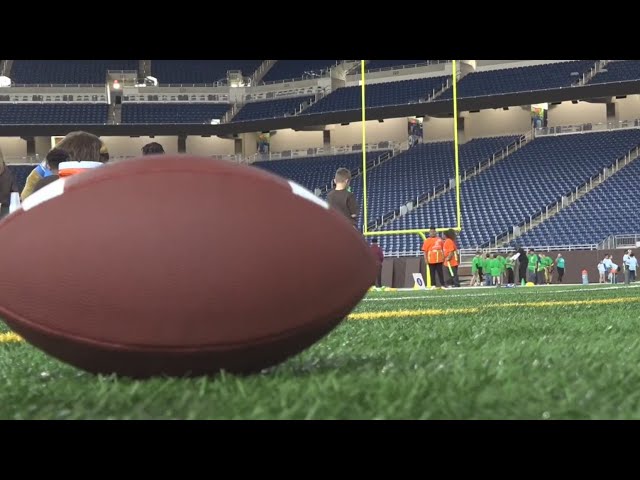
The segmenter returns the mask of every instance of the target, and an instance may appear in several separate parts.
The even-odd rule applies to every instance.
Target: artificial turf
[[[51,358],[24,342],[0,342],[0,419],[590,419],[640,419],[640,290],[634,286],[562,286],[533,288],[482,288],[440,291],[374,292],[368,295],[341,326],[312,348],[283,364],[258,375],[243,377],[222,374],[216,377],[189,379],[156,379],[141,381],[88,374]],[[9,331],[1,323],[0,332]]]

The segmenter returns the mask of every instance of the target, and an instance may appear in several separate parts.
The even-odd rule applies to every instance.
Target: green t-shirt
[[[544,271],[545,268],[550,266],[553,264],[553,260],[550,257],[546,256],[545,257],[540,259],[539,262],[538,271]]]
[[[565,260],[564,257],[560,257],[562,258],[558,258],[556,263],[558,268],[564,268],[565,264]]]
[[[538,262],[538,255],[534,254],[530,254],[526,257],[528,257],[528,269],[532,271],[536,271],[536,267]]]
[[[472,263],[472,273],[474,274],[477,272],[478,268],[482,268],[482,258],[479,256],[477,256],[473,258]]]
[[[487,273],[489,273],[490,267],[491,258],[487,258],[489,257],[485,258],[484,258],[482,262],[483,271]]]
[[[514,261],[510,258],[512,257],[509,257],[505,259],[505,268],[511,270],[512,270],[514,265]]]
[[[499,276],[501,273],[502,268],[502,264],[499,259],[500,258],[495,258],[490,260],[490,266],[491,276]]]

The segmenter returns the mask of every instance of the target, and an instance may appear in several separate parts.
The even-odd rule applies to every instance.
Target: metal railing
[[[300,81],[309,80],[328,77],[330,74],[332,69],[336,67],[342,63],[341,61],[337,61],[335,64],[327,68],[317,70],[313,70],[299,77],[283,79],[281,80],[261,81],[259,85],[271,85],[283,83],[290,83]]]
[[[14,83],[10,86],[4,88],[68,88],[105,88],[106,84],[106,80],[104,83],[98,84],[50,84],[18,84]]]
[[[538,128],[534,130],[535,137],[543,136],[572,134],[581,133],[590,133],[615,130],[636,128],[640,128],[640,119],[612,122],[608,122],[590,123]]]
[[[362,151],[362,144],[356,144],[350,145],[326,147],[316,147],[304,149],[295,149],[278,152],[271,152],[267,154],[260,154],[258,153],[244,158],[250,163],[257,161],[266,161],[314,156],[327,156],[353,153]],[[391,150],[396,151],[402,148],[402,143],[390,141],[385,141],[377,143],[370,143],[366,144],[366,152]]]
[[[365,69],[366,73],[374,73],[384,71],[401,70],[413,68],[424,67],[432,65],[442,64],[447,63],[451,63],[451,60],[425,60],[424,62],[411,64],[391,66],[371,69]]]
[[[623,234],[621,235],[612,235],[608,237],[604,240],[598,244],[598,249],[617,249],[630,248],[632,249],[640,247],[640,234]]]

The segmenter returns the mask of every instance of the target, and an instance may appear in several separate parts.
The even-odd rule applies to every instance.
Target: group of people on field
[[[477,252],[472,261],[472,275],[471,286],[497,286],[504,285],[515,286],[515,276],[516,262],[518,267],[518,283],[522,284],[531,283],[535,285],[552,284],[554,270],[557,274],[556,281],[562,283],[565,270],[565,260],[562,254],[558,254],[555,260],[550,256],[542,252],[538,253],[531,249],[527,251],[520,247],[515,254],[502,255],[494,253],[487,253]]]
[[[598,263],[599,283],[618,283],[618,274],[623,273],[624,277],[624,281],[627,285],[636,280],[636,273],[638,266],[638,261],[634,253],[631,249],[628,249],[623,256],[622,263],[622,273],[620,267],[620,266],[613,261],[613,255],[608,254]]]

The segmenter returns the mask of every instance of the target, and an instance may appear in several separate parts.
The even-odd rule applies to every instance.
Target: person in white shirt
[[[624,278],[625,284],[629,284],[630,272],[629,274],[628,265],[627,267],[628,263],[629,256],[631,252],[631,249],[628,249],[623,256],[622,265],[624,276]]]
[[[635,282],[636,277],[636,273],[638,265],[638,261],[633,252],[629,254],[629,259],[627,260],[627,264],[626,269],[628,270],[629,274],[630,282]],[[625,279],[626,281],[626,276]]]
[[[597,266],[597,267],[599,274],[599,283],[605,283],[605,278],[606,270],[603,261],[600,261]]]
[[[610,271],[609,276],[610,281],[613,285],[617,283],[617,275],[619,272],[619,266],[616,264],[612,262]]]
[[[605,256],[602,262],[604,265],[605,269],[605,273],[608,279],[609,277],[610,279],[610,274],[612,267],[613,263],[611,257],[612,259],[612,255],[605,255]]]

